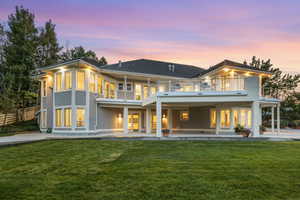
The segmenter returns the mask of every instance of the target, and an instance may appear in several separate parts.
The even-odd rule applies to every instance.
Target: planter
[[[163,129],[162,132],[164,137],[165,137],[169,136],[170,132],[170,130],[168,129]]]

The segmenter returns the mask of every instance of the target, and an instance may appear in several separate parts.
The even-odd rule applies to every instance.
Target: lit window
[[[108,81],[104,81],[104,88],[105,86],[104,91],[104,96],[105,98],[109,98],[109,95],[110,85]]]
[[[248,123],[248,128],[251,128],[252,124],[252,111],[250,110],[248,110],[248,121],[247,119]]]
[[[156,129],[157,122],[157,118],[155,114],[153,114],[152,117],[152,129]]]
[[[62,89],[62,74],[63,73],[60,72],[56,73],[56,81],[55,79],[56,87],[56,91],[61,91]]]
[[[151,96],[156,94],[156,87],[151,87],[151,91],[149,92],[151,92]]]
[[[68,90],[66,89],[71,89],[72,87],[72,72],[68,71],[69,72],[65,72],[65,89]]]
[[[43,80],[41,85],[42,87],[42,91],[41,89],[42,92],[42,96],[44,96],[42,97],[47,96],[47,81],[45,80]]]
[[[210,126],[211,128],[215,128],[216,126],[216,109],[211,109],[210,116]]]
[[[125,88],[124,87],[123,83],[118,83],[118,90],[121,91]]]
[[[55,121],[56,127],[61,127],[62,125],[62,109],[56,109],[55,114]]]
[[[90,75],[89,84],[89,88],[90,92],[96,92],[96,84],[95,80],[96,82],[96,77],[95,73],[91,72]]]
[[[247,111],[243,109],[241,110],[240,111],[240,125],[244,127],[246,126],[246,113]]]
[[[224,128],[230,128],[230,110],[221,110],[221,127]]]
[[[159,92],[165,92],[165,85],[160,85],[159,88]]]
[[[67,127],[71,127],[72,122],[71,118],[72,120],[71,108],[67,108],[65,109],[64,110],[64,126]]]
[[[180,114],[180,120],[185,121],[189,120],[189,112],[187,111],[181,111]]]
[[[144,85],[143,92],[144,99],[148,98],[149,96],[149,95],[148,92],[149,94],[148,88],[149,87]]]
[[[112,99],[115,98],[115,93],[116,87],[114,83],[110,83],[109,95],[111,99],[112,97]]]
[[[99,75],[97,80],[98,84],[98,94],[101,95],[102,93],[102,77]]]
[[[141,84],[135,84],[135,99],[137,100],[141,100],[142,98],[142,88]]]
[[[85,109],[83,108],[77,108],[76,118],[77,117],[76,123],[77,127],[84,127],[85,125]]]
[[[85,72],[83,71],[77,71],[77,89],[80,90],[84,90],[85,88]]]
[[[233,111],[234,119],[234,127],[236,127],[239,123],[239,115],[237,110],[235,110]]]

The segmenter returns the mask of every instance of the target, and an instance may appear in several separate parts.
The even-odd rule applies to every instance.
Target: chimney
[[[122,62],[123,61],[119,60],[118,65],[120,67],[122,67]]]

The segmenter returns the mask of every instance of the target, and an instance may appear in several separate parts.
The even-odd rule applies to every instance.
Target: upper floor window
[[[141,100],[142,98],[142,88],[141,84],[135,84],[135,99],[137,100]]]
[[[131,83],[127,83],[127,91],[132,91],[132,84]]]
[[[115,92],[116,88],[115,83],[110,83],[110,92],[109,90],[110,95],[109,93],[110,98],[115,98]]]
[[[45,80],[43,80],[41,85],[42,89],[41,92],[42,94],[41,93],[42,97],[47,96],[47,81]]]
[[[56,86],[55,84],[56,88],[56,91],[61,91],[62,89],[62,74],[63,73],[59,72],[57,74],[56,72],[55,80]]]
[[[65,83],[64,81],[65,85],[64,86],[65,90],[71,89],[72,87],[72,72],[71,71],[67,71],[66,73],[65,71]]]
[[[149,90],[148,92],[149,87],[146,85],[144,85],[143,89],[143,93],[144,99],[148,98],[149,96]]]
[[[124,87],[124,84],[122,83],[118,83],[118,89],[119,91],[123,91]]]
[[[85,88],[85,72],[83,71],[77,71],[77,82],[76,86],[77,84],[77,89],[80,90],[84,90]]]
[[[102,85],[103,83],[102,82],[103,80],[101,76],[99,74],[97,78],[98,89],[98,93],[99,95],[103,94],[102,90],[103,86]]]
[[[89,88],[90,92],[96,92],[96,76],[94,72],[91,72],[90,75],[89,84]]]

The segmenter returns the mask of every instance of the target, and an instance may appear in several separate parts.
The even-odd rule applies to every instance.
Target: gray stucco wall
[[[209,129],[210,127],[210,108],[208,107],[192,107],[189,109],[189,113],[190,115],[189,120],[185,121],[181,121],[180,118],[180,110],[173,110],[173,128],[180,129]]]
[[[64,106],[71,105],[72,103],[72,92],[70,91],[66,91],[62,92],[59,92],[55,93],[55,105],[58,106]]]
[[[245,78],[245,88],[248,92],[248,96],[250,97],[257,98],[259,97],[259,77],[255,76],[251,77],[249,77]]]
[[[47,94],[49,95],[45,98],[46,100],[44,106],[46,103],[47,115],[47,128],[52,128],[53,126],[53,90],[51,89],[49,89]]]
[[[75,91],[75,104],[78,105],[86,105],[86,92],[84,91]]]
[[[108,108],[97,106],[98,114],[98,119],[97,117],[98,122],[97,125],[97,129],[113,129],[122,128],[122,127],[118,127],[117,118],[117,117],[119,113],[123,113],[123,109],[119,108]],[[120,125],[122,126],[122,124]]]
[[[89,93],[90,97],[89,98],[89,129],[91,130],[95,130],[96,128],[96,109],[97,111],[96,102],[96,97],[97,95],[93,93]]]

